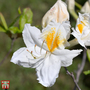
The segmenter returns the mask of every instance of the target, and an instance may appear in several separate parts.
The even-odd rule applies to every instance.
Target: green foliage
[[[90,49],[87,49],[87,56],[89,63],[90,61]],[[86,71],[84,71],[85,76],[86,75],[90,74],[90,70]]]
[[[20,8],[19,6],[18,11],[19,14],[12,23],[8,26],[7,25],[6,21],[3,15],[2,14],[1,12],[0,15],[0,22],[1,20],[0,28],[0,32],[5,32],[11,39],[13,35],[14,34],[15,34],[19,37],[21,37],[20,33],[22,33],[23,28],[24,30],[24,25],[27,23],[31,24],[32,22],[33,14],[30,8],[26,8],[22,10],[24,11],[22,13]],[[14,24],[19,20],[18,24],[19,22],[19,26],[15,26]],[[9,28],[8,29],[8,27],[9,27]]]
[[[26,16],[26,23],[30,23],[31,25],[32,22],[33,14],[30,8],[25,8],[23,11],[23,12]]]
[[[20,31],[22,31],[24,27],[25,23],[30,23],[31,25],[32,22],[33,14],[30,8],[25,8],[23,11],[23,12],[20,17],[19,21]],[[20,13],[20,10],[19,11]]]
[[[8,27],[4,17],[1,12],[0,15],[0,19],[2,23],[2,24],[6,31],[8,28]]]
[[[26,15],[25,14],[21,14],[19,21],[20,30],[22,31],[26,22]]]
[[[21,10],[19,6],[18,11],[18,13],[21,14]]]
[[[86,71],[84,71],[85,76],[86,75],[90,74],[90,70]]]
[[[18,27],[15,27],[13,26],[8,29],[10,30],[12,34],[20,33],[20,29],[19,31]]]
[[[6,32],[6,31],[1,25],[0,28],[0,32]]]
[[[90,49],[87,49],[87,56],[90,63]]]

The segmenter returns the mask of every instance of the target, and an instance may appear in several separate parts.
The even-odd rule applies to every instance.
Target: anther
[[[37,47],[36,43],[34,47],[35,53],[36,51],[36,45]]]
[[[34,51],[31,51],[31,55],[33,52]]]
[[[27,48],[27,51],[31,54],[34,59],[35,59],[37,58],[33,55],[33,51],[30,52]]]
[[[35,48],[37,46],[35,43]]]
[[[27,50],[29,53],[31,52],[27,49]]]

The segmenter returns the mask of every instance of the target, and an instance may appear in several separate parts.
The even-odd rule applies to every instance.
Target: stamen
[[[45,58],[47,54],[47,50],[45,56]]]
[[[85,27],[85,24],[82,20],[81,22]]]
[[[33,51],[31,51],[31,55],[32,55],[35,60],[37,58],[33,55]]]
[[[36,51],[36,45],[37,47],[36,43],[34,47],[35,53]]]
[[[42,48],[45,41],[46,40],[44,40],[41,47],[40,52],[41,55]]]
[[[27,51],[31,54],[34,59],[35,59],[37,58],[33,55],[33,51],[30,52],[27,48]]]

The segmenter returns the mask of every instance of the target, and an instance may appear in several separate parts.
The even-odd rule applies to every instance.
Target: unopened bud
[[[83,7],[82,6],[81,12],[85,13],[89,13],[90,15],[90,0],[86,1],[86,2]]]
[[[66,4],[62,1],[60,0],[58,0],[50,9],[45,15],[42,20],[42,26],[43,28],[47,26],[51,20],[52,22],[53,18],[56,22],[58,22],[62,23],[64,21],[69,20],[69,13],[68,13]]]
[[[74,10],[75,6],[75,0],[67,0],[68,8],[70,10]]]

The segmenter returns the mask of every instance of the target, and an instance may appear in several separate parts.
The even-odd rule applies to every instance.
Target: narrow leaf
[[[0,17],[2,24],[7,31],[8,29],[8,27],[4,17],[2,14],[3,13],[0,13]]]
[[[19,21],[20,16],[21,15],[17,16],[14,20],[9,26],[10,27],[12,27],[17,21],[18,19]]]
[[[87,49],[87,56],[90,63],[90,49]]]
[[[6,30],[2,27],[0,25],[0,32],[6,32]]]
[[[90,70],[86,71],[84,71],[85,76],[86,75],[90,74]]]
[[[21,14],[21,10],[19,6],[18,11],[18,13]]]

